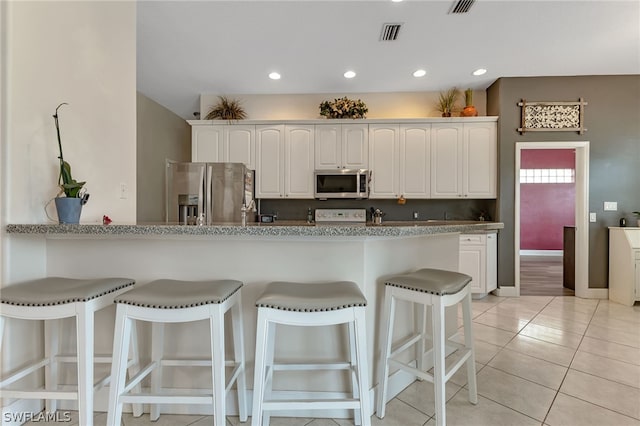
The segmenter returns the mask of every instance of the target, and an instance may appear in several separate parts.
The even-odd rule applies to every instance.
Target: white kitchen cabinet
[[[393,125],[371,124],[369,128],[369,164],[372,171],[372,178],[370,190],[370,198],[397,198],[401,196],[408,198],[430,198],[430,141],[431,125]]]
[[[285,125],[285,146],[284,175],[285,183],[284,187],[285,191],[284,196],[290,198],[304,199],[307,198],[314,198],[314,136],[315,134],[313,125]]]
[[[403,197],[417,199],[430,198],[431,194],[431,186],[430,182],[431,178],[430,170],[431,146],[431,125],[427,124],[421,124],[417,125],[400,125],[399,177],[399,192]]]
[[[475,122],[473,123],[453,123],[449,124],[437,123],[432,124],[431,159],[431,198],[496,198],[497,164],[496,122]]]
[[[640,228],[633,227],[625,228],[613,227],[609,229],[609,299],[618,303],[629,306],[633,306],[635,302],[640,301]]]
[[[368,124],[315,124],[315,156],[314,163],[316,169],[334,169],[338,168],[357,169],[363,169],[368,168],[368,151],[369,147],[368,136]]]
[[[313,198],[313,172],[314,130],[312,125],[277,125],[273,126],[256,126],[256,155],[257,159],[256,180],[256,198],[268,199],[281,198]]]
[[[249,168],[255,170],[255,125],[194,125],[192,128],[192,161],[197,162],[235,162],[244,163]]]
[[[284,198],[284,125],[258,125],[256,128],[256,161],[255,198]]]
[[[495,122],[482,122],[478,123],[463,123],[463,164],[462,168],[463,176],[462,180],[463,184],[462,193],[464,197],[475,198],[496,198],[497,194],[497,131]]]
[[[369,198],[397,198],[399,194],[399,125],[373,124],[369,126],[369,165],[372,171]]]
[[[459,271],[472,277],[471,289],[472,293],[483,297],[497,288],[497,233],[489,233],[487,234],[460,234],[460,243]]]
[[[191,160],[194,162],[223,162],[223,149],[224,129],[224,125],[192,125],[192,150]]]

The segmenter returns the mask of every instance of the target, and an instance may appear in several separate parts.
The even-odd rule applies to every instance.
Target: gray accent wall
[[[514,286],[514,257],[515,142],[561,141],[590,141],[589,179],[589,211],[597,213],[597,221],[589,226],[589,288],[608,288],[608,227],[617,226],[621,217],[625,217],[629,226],[634,226],[636,219],[631,212],[640,210],[640,75],[611,76],[500,78],[487,89],[487,114],[499,116],[498,130],[499,184],[497,206],[497,220],[505,223],[505,228],[499,232],[498,277],[499,286]],[[588,129],[583,135],[573,132],[531,132],[519,135],[521,107],[517,105],[522,98],[530,102],[541,101],[577,101],[581,97],[589,104],[585,107],[584,126]],[[618,201],[618,211],[604,211],[604,201]]]
[[[191,126],[183,119],[166,108],[138,92],[137,99],[137,222],[161,222],[165,220],[164,205],[165,193],[165,163],[166,159],[178,161],[191,161]]]

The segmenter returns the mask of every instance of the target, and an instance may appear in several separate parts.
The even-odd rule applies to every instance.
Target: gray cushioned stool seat
[[[437,269],[426,268],[407,274],[395,276],[386,279],[384,284],[415,291],[433,294],[439,296],[455,294],[462,290],[467,284],[471,282],[472,278],[465,274],[457,272]]]
[[[122,294],[115,299],[115,303],[120,303],[159,309],[178,309],[210,304],[219,304],[225,301],[243,286],[242,281],[228,280],[186,281],[165,279],[161,279],[149,283]]]
[[[79,302],[85,302],[119,290],[134,285],[135,280],[127,278],[78,279],[56,277],[49,277],[41,279],[33,280],[3,288],[0,294],[0,303],[22,306],[48,306]]]
[[[368,305],[366,299],[358,287],[356,283],[348,281],[336,281],[334,282],[310,283],[286,282],[273,282],[268,284],[265,290],[256,302],[256,306],[290,311],[305,312],[314,312],[327,311]]]

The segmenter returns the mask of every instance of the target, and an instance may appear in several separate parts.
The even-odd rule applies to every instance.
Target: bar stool
[[[384,418],[387,398],[389,367],[393,366],[433,383],[435,390],[435,409],[437,425],[446,425],[445,392],[445,384],[460,367],[466,363],[469,392],[469,401],[473,404],[477,404],[477,395],[474,348],[472,334],[470,276],[461,273],[436,269],[421,269],[412,273],[390,277],[385,282],[384,312],[382,318],[383,333],[381,357],[379,363],[379,373],[380,387],[377,399],[377,417]],[[396,300],[414,302],[421,325],[421,329],[405,340],[392,351],[393,334]],[[461,345],[445,338],[445,308],[462,303],[465,344]],[[395,356],[417,344],[417,368],[397,360]],[[461,351],[461,356],[449,370],[445,371],[445,354],[447,345]],[[432,335],[426,332],[426,314],[425,307],[431,311]],[[425,352],[425,339],[431,339],[433,348]],[[424,361],[424,357],[432,357],[432,364],[427,366]],[[433,364],[434,370],[433,374],[426,373]]]
[[[94,391],[107,384],[110,379],[109,375],[94,384],[94,363],[111,363],[111,356],[94,356],[94,319],[96,311],[112,305],[115,297],[126,290],[133,287],[135,280],[127,278],[80,279],[49,277],[13,285],[3,288],[0,297],[1,306],[0,327],[0,346],[7,318],[30,320],[45,320],[44,339],[45,357],[15,372],[0,382],[0,388],[3,398],[35,399],[46,399],[46,409],[50,414],[57,410],[57,400],[77,400],[80,425],[93,425],[93,401]],[[61,330],[57,320],[71,317],[75,319],[76,329],[77,351],[74,355],[59,355],[60,334],[68,330]],[[58,390],[58,368],[60,363],[77,363],[77,391]],[[45,382],[44,389],[7,389],[7,387],[43,367],[45,368]],[[134,410],[141,413],[141,406],[135,406]],[[125,353],[125,365],[131,365],[127,361]]]
[[[153,422],[161,416],[158,404],[212,404],[215,426],[224,426],[226,421],[226,395],[236,382],[240,421],[247,421],[244,347],[242,338],[243,328],[241,309],[241,292],[242,282],[234,280],[184,281],[162,279],[134,289],[116,298],[116,327],[114,337],[114,360],[111,373],[113,381],[110,391],[107,425],[120,425],[122,415],[123,403],[151,403],[150,417]],[[164,323],[183,323],[208,319],[210,328],[211,359],[203,360],[189,359],[171,360],[163,357]],[[135,320],[152,322],[152,347],[151,362],[143,368],[129,382],[125,384],[125,372],[126,356]],[[190,393],[170,392],[162,388],[162,367],[204,366],[211,368],[212,389],[188,389]],[[225,361],[225,343],[224,316],[231,310],[234,352],[234,361]],[[151,373],[151,393],[140,394],[130,391],[137,385]],[[233,368],[227,384],[225,367]]]
[[[346,281],[315,283],[277,282],[269,283],[264,292],[256,302],[258,310],[256,337],[255,368],[252,419],[252,426],[269,425],[270,411],[283,410],[299,410],[354,409],[355,424],[370,425],[370,409],[366,336],[365,309],[367,302],[363,294],[355,283]],[[334,325],[348,323],[349,335],[349,362],[331,363],[277,364],[274,360],[274,347],[277,324],[306,327]],[[318,399],[282,397],[285,392],[290,395],[290,391],[272,391],[274,371],[288,371],[320,370],[349,370],[352,386],[352,397],[339,399]]]

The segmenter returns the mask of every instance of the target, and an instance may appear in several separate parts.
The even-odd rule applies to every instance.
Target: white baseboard
[[[504,297],[519,297],[519,291],[517,291],[515,286],[508,286],[506,287],[501,287],[491,292],[497,296]]]
[[[520,252],[519,252],[521,256],[563,256],[563,250],[520,250]]]
[[[588,288],[585,295],[581,297],[583,297],[589,299],[608,299],[609,297],[608,293],[610,289],[606,288]]]

